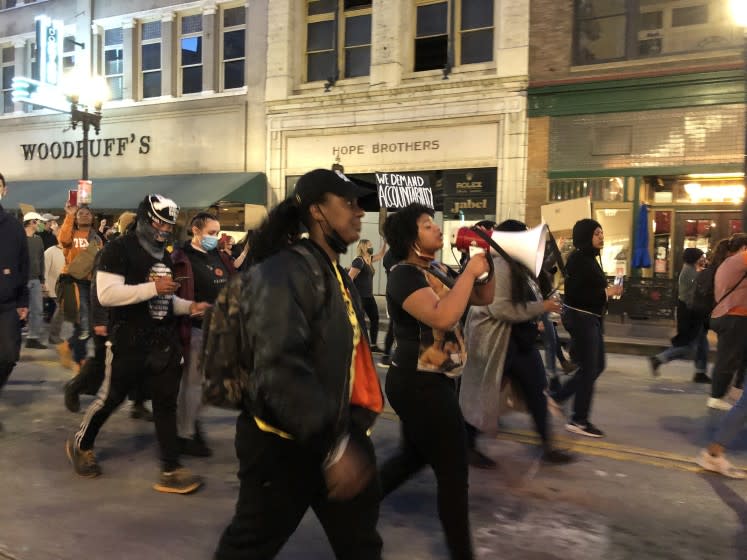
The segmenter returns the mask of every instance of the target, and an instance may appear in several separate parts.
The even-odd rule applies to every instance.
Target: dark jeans
[[[563,402],[575,394],[572,421],[581,424],[588,423],[592,403],[595,382],[605,367],[605,356],[602,323],[601,317],[565,308],[562,316],[563,324],[571,337],[572,343],[571,358],[579,367],[573,377],[552,394],[556,401]]]
[[[0,311],[0,391],[2,390],[20,357],[21,339],[21,323],[15,308],[11,308],[10,310]]]
[[[369,335],[370,333],[370,342],[372,346],[376,346],[378,337],[379,325],[379,313],[376,301],[374,297],[363,297],[361,299],[364,311],[370,322]]]
[[[735,375],[742,366],[747,340],[747,317],[728,315],[709,320],[710,326],[718,335],[716,360],[712,370],[712,385],[711,396],[715,398],[723,398],[727,391]]]
[[[469,518],[468,491],[467,432],[457,398],[455,381],[441,374],[412,371],[393,366],[389,370],[386,381],[386,393],[390,403],[400,418],[402,431],[401,446],[399,453],[385,462],[380,469],[382,493],[386,496],[404,483],[426,465],[430,465],[436,475],[438,510],[451,558],[460,560],[473,558]]]
[[[90,292],[91,286],[90,282],[84,281],[75,281],[78,287],[80,300],[79,315],[79,323],[75,324],[72,336],[68,339],[68,343],[72,351],[73,359],[77,364],[81,362],[87,357],[87,343],[90,337],[90,320],[89,316],[90,302]]]
[[[541,357],[539,351],[534,348],[526,352],[520,352],[512,339],[509,346],[504,368],[504,373],[521,391],[528,409],[533,419],[536,429],[544,444],[549,444],[549,428],[547,418],[548,410],[545,392],[546,384],[546,377]]]
[[[321,464],[321,457],[296,442],[259,429],[251,415],[244,411],[238,418],[235,444],[240,466],[239,471],[240,489],[234,517],[222,535],[214,560],[262,560],[274,558],[295,530],[309,507],[313,509],[329,540],[336,557],[342,560],[377,560],[381,558],[382,541],[376,529],[378,519],[380,492],[378,479],[374,476],[369,484],[359,495],[348,501],[332,501],[327,498],[327,490]],[[351,433],[351,438],[375,465],[375,453],[370,439],[363,433]]]
[[[105,377],[95,401],[89,406],[75,439],[78,446],[84,450],[93,448],[97,434],[108,418],[119,406],[138,382],[139,375],[147,380],[151,392],[156,433],[159,444],[163,470],[170,471],[179,466],[179,450],[176,425],[176,407],[181,371],[181,352],[174,332],[168,336],[155,335],[148,339],[148,346],[143,340],[135,341],[129,335],[113,336],[106,357]]]

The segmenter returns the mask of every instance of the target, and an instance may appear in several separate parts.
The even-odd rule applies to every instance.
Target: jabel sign
[[[52,20],[47,16],[36,16],[36,25],[37,59],[39,63],[39,80],[19,76],[12,79],[12,98],[14,103],[22,102],[41,106],[67,113],[70,109],[70,104],[65,95],[58,87],[62,78],[63,64],[64,23],[60,20]]]

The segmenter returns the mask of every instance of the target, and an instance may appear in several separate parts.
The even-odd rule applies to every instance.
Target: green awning
[[[93,179],[92,208],[106,210],[134,210],[147,193],[157,193],[172,199],[183,209],[205,209],[216,203],[223,202],[263,205],[267,202],[267,181],[264,172],[249,173],[215,173]],[[1,203],[8,210],[18,208],[19,203],[29,204],[39,210],[63,209],[69,190],[77,189],[77,179],[59,180],[15,181],[7,176],[8,194]]]

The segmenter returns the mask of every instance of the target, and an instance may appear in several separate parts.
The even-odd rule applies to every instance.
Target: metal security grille
[[[744,118],[742,105],[722,105],[711,107],[661,110],[558,117],[552,119],[550,134],[550,171],[567,171],[646,167],[676,167],[696,165],[738,163],[742,161]],[[621,133],[630,137],[612,137]],[[600,143],[611,149],[600,149]]]

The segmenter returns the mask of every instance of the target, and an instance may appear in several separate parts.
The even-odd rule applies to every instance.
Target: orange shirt
[[[65,259],[65,265],[61,273],[67,273],[69,265],[77,255],[86,250],[89,245],[89,240],[90,230],[86,232],[80,230],[74,229],[75,215],[68,214],[58,232],[58,241],[62,246]]]

